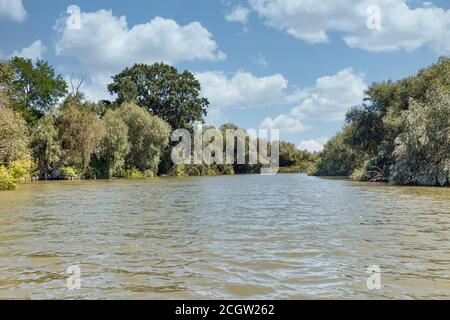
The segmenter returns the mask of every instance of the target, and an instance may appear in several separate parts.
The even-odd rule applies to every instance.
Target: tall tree
[[[98,152],[98,156],[103,168],[103,175],[105,178],[109,178],[123,171],[125,164],[125,158],[130,149],[130,145],[128,139],[128,127],[120,117],[117,111],[109,110],[102,119],[106,128],[106,134],[100,144]]]
[[[25,122],[19,113],[5,107],[0,107],[0,165],[8,165],[13,162],[19,160],[23,160],[24,158],[28,158],[29,154],[29,148],[28,150],[29,142],[28,129]]]
[[[61,107],[60,115],[58,119],[58,125],[62,142],[62,146],[65,158],[71,163],[76,165],[83,170],[89,166],[91,157],[106,134],[106,130],[103,122],[98,118],[97,114],[93,111],[91,105],[82,101],[77,97],[68,97]]]
[[[62,165],[60,162],[62,153],[61,141],[59,137],[58,129],[55,125],[55,118],[51,115],[46,115],[38,121],[37,125],[34,129],[31,146],[32,147],[33,155],[37,163],[39,171],[39,175],[41,179],[47,180],[51,174],[52,171]]]
[[[158,117],[149,115],[146,111],[134,104],[122,104],[118,112],[119,116],[128,127],[128,139],[130,146],[130,150],[126,158],[127,168],[132,169],[137,169],[143,172],[149,171],[156,175],[160,159],[161,153],[167,145],[169,141],[170,127],[167,123]]]
[[[403,131],[396,140],[395,156],[396,162],[392,169],[390,181],[398,184],[431,185],[438,185],[442,186],[450,184],[450,95],[442,90],[437,89],[430,92],[427,96],[426,102],[420,102],[412,101],[408,110],[403,113],[402,117]]]
[[[13,97],[13,107],[20,112],[28,123],[34,123],[59,101],[59,99],[67,94],[67,85],[61,75],[55,75],[54,69],[47,62],[40,60],[34,64],[31,60],[18,57],[12,57],[9,62],[14,71],[14,78],[12,83]]]
[[[0,61],[0,107],[9,107],[11,104],[11,100],[13,96],[12,91],[12,87],[14,76],[14,70],[8,62]]]
[[[185,71],[180,73],[175,67],[161,63],[157,63],[152,65],[138,64],[126,69],[119,74],[113,77],[113,82],[108,87],[110,94],[117,94],[117,103],[121,104],[125,102],[134,102],[148,111],[152,114],[159,117],[171,125],[172,129],[185,128],[191,128],[194,121],[203,121],[207,113],[207,108],[209,104],[208,100],[200,95],[201,88],[200,83],[191,72]]]

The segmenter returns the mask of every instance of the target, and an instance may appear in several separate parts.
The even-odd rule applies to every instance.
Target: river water
[[[37,182],[19,186],[17,191],[0,193],[0,298],[17,299],[232,299],[308,299],[317,298],[370,299],[450,299],[450,189],[388,186],[290,174],[271,176],[252,175],[194,178],[161,178],[126,181]],[[68,290],[66,269],[71,266],[78,266],[81,272],[80,290]],[[368,274],[367,267],[380,269],[380,273]]]

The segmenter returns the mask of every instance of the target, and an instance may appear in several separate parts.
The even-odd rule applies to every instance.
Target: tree
[[[432,185],[438,185],[442,186],[450,184],[450,94],[444,92],[438,89],[430,92],[427,96],[426,102],[420,102],[412,101],[408,110],[403,114],[402,119],[404,130],[396,140],[395,156],[396,162],[392,170],[391,182],[397,184]]]
[[[19,57],[15,57],[10,59],[9,63],[14,71],[14,78],[12,83],[13,99],[13,107],[20,112],[28,123],[34,123],[48,111],[51,107],[55,106],[59,99],[67,94],[67,85],[61,75],[56,76],[53,68],[46,62],[39,60],[34,66],[31,60]]]
[[[103,166],[103,174],[107,179],[118,174],[123,171],[125,164],[125,158],[130,149],[130,145],[128,139],[128,127],[115,111],[108,110],[103,119],[106,129],[106,134],[100,144],[98,152],[98,156]]]
[[[13,162],[18,160],[22,160],[29,157],[29,133],[25,122],[20,114],[8,108],[0,107],[0,164],[8,165]]]
[[[59,132],[62,142],[63,154],[69,165],[76,165],[82,170],[87,169],[91,161],[91,157],[106,134],[106,130],[104,124],[98,117],[96,113],[92,111],[92,106],[88,103],[81,101],[78,96],[74,97],[69,96],[61,107],[58,123]]]
[[[20,114],[6,107],[0,107],[0,190],[10,190],[15,189],[16,183],[24,179],[28,174],[31,164],[29,151],[28,147],[29,143],[28,130],[25,122]]]
[[[58,129],[55,125],[55,120],[53,115],[46,115],[38,121],[37,125],[33,132],[31,145],[34,159],[36,160],[38,166],[40,178],[46,180],[51,176],[52,171],[62,165],[61,163],[62,149],[61,141],[59,137]]]
[[[0,61],[0,107],[10,107],[13,95],[12,91],[12,87],[14,76],[14,70],[10,64],[4,61]]]
[[[161,63],[156,63],[152,65],[138,64],[126,69],[119,74],[113,77],[113,82],[108,87],[109,93],[118,95],[117,102],[119,104],[133,102],[145,109],[152,115],[159,117],[171,125],[172,129],[185,128],[190,129],[194,121],[203,121],[207,113],[207,108],[209,104],[208,100],[200,96],[201,87],[199,82],[190,71],[185,71],[181,73],[174,67]]]
[[[428,104],[428,93],[433,90],[438,90],[443,94],[450,95],[450,58],[441,58],[437,63],[425,69],[421,70],[415,75],[395,82],[389,81],[372,84],[367,90],[365,100],[362,105],[352,108],[347,115],[347,130],[344,141],[355,154],[353,169],[353,177],[363,180],[378,181],[388,181],[402,183],[409,180],[401,170],[407,168],[403,165],[397,166],[399,159],[394,150],[398,149],[397,138],[405,135],[404,114],[411,116],[420,109],[414,108],[412,115],[410,111],[413,101],[417,104]],[[415,180],[414,173],[410,178]],[[397,171],[392,172],[393,168]],[[416,183],[411,181],[407,183]],[[448,148],[445,152],[449,152]]]
[[[146,111],[135,104],[129,103],[125,103],[117,111],[120,118],[128,126],[128,139],[130,146],[130,150],[126,157],[127,169],[138,169],[143,173],[148,172],[156,175],[162,151],[168,145],[170,132],[170,125],[158,117],[149,115]]]
[[[320,156],[320,159],[317,165],[317,169],[316,174],[320,176],[349,176],[353,173],[356,155],[349,145],[345,142],[348,134],[349,134],[349,128],[347,125],[343,131],[339,133],[326,144]]]

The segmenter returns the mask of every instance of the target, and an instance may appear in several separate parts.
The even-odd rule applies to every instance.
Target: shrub
[[[15,180],[17,182],[23,182],[30,178],[30,172],[32,168],[32,164],[30,160],[20,160],[14,162],[10,164],[8,168],[12,176]]]
[[[142,172],[135,168],[131,169],[129,169],[125,171],[124,176],[124,178],[129,179],[141,179],[145,178],[145,176]]]
[[[16,187],[16,181],[11,173],[9,169],[3,166],[0,166],[0,190],[14,190]]]
[[[60,171],[60,178],[64,180],[69,180],[74,179],[78,177],[76,170],[72,167],[62,167]]]

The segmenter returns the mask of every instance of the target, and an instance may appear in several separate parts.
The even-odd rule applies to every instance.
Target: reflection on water
[[[134,181],[94,181],[34,183],[22,186],[15,192],[0,192],[0,298],[172,299],[205,298],[269,299],[334,298],[450,298],[450,189],[395,187],[293,175],[251,176],[195,178],[163,178]],[[82,290],[69,291],[66,286],[66,268],[72,265],[79,265],[82,273]],[[367,266],[380,265],[382,289],[370,291],[366,288]]]

